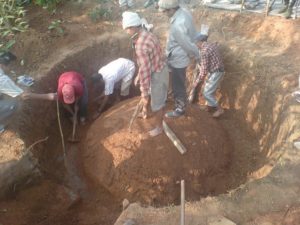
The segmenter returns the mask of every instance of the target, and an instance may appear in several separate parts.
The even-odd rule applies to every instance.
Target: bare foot
[[[148,132],[148,134],[151,136],[149,137],[153,137],[157,136],[163,132],[163,129],[161,127],[157,127],[155,128]]]
[[[140,112],[137,117],[139,118],[146,119],[148,118],[148,116],[146,112]]]

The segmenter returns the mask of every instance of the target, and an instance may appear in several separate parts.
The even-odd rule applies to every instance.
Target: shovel
[[[131,134],[132,130],[132,126],[134,121],[137,117],[140,111],[142,110],[143,106],[141,99],[136,106],[134,112],[132,116],[129,124],[128,130]]]
[[[75,143],[80,142],[80,140],[75,138],[76,129],[77,121],[77,114],[78,110],[75,109],[75,111],[73,115],[73,124],[72,137],[68,139],[68,142]]]

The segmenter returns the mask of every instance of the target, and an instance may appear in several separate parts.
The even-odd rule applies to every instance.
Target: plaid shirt
[[[138,35],[137,39],[134,44],[135,44],[135,50],[137,58],[137,61],[139,68],[138,74],[140,83],[141,96],[144,97],[148,96],[150,87],[151,75],[154,72],[160,72],[165,65],[165,58],[160,46],[158,38],[153,34],[144,30],[142,30]]]
[[[224,67],[222,59],[218,49],[218,44],[216,43],[212,43],[204,42],[202,47],[200,51],[201,59],[199,76],[198,74],[196,81],[193,85],[197,85],[200,81],[200,80],[204,80],[206,76],[208,73],[212,73],[218,70],[224,71]]]

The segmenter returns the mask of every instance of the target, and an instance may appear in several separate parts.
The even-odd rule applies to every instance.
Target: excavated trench
[[[230,30],[224,40],[221,34],[212,35],[211,39],[220,41],[225,61],[226,73],[219,95],[226,112],[220,120],[213,120],[208,113],[199,111],[196,107],[191,106],[186,117],[176,121],[166,121],[188,147],[188,153],[182,157],[165,136],[141,141],[137,136],[148,127],[141,121],[136,121],[134,134],[126,133],[126,128],[136,102],[134,98],[118,104],[108,111],[98,120],[89,124],[78,131],[81,141],[79,145],[67,144],[67,158],[63,157],[60,137],[57,124],[56,107],[54,102],[45,102],[29,101],[22,105],[22,117],[18,117],[17,121],[22,124],[19,133],[26,146],[45,136],[49,136],[48,141],[36,147],[32,153],[39,159],[39,167],[46,179],[64,185],[76,193],[85,201],[100,199],[116,214],[106,220],[112,222],[120,211],[119,203],[126,197],[131,201],[139,201],[145,204],[163,205],[178,204],[179,192],[178,180],[185,179],[187,187],[187,200],[198,200],[202,197],[226,193],[238,187],[250,178],[261,178],[268,174],[282,154],[281,146],[296,125],[286,114],[287,105],[293,103],[285,101],[287,88],[291,85],[274,79],[269,72],[275,72],[267,66],[284,57],[279,51],[289,47],[287,42],[273,54],[257,49],[252,51],[254,40],[261,40],[261,44],[270,49],[273,44],[270,39],[266,40],[257,34],[251,34],[237,28]],[[44,73],[36,83],[33,92],[55,91],[57,78],[60,73],[70,70],[78,71],[88,78],[101,66],[118,57],[132,58],[128,37],[115,33],[106,35],[85,42],[61,52],[53,64],[40,69]],[[63,129],[66,137],[71,133],[71,123],[63,116]],[[250,30],[261,29],[267,29],[265,23],[253,24]],[[282,36],[268,35],[274,41],[282,41]],[[229,18],[226,25],[234,23],[235,18]],[[94,111],[94,106],[90,104],[90,111]],[[260,54],[261,60],[257,60],[256,56]],[[220,22],[215,22],[216,29]],[[289,120],[289,128],[285,123]],[[239,43],[243,38],[244,44]]]

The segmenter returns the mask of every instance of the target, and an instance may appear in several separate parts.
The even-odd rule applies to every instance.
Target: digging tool
[[[197,97],[199,93],[201,90],[203,84],[203,80],[199,80],[201,81],[197,83],[198,84],[194,86],[191,90],[188,98],[188,102],[191,104],[195,103],[197,99]],[[197,82],[197,78],[199,75],[200,68],[199,65],[197,65],[193,74],[193,83]]]
[[[265,12],[265,16],[269,16],[268,15],[272,8],[275,2],[275,0],[267,0],[267,3]]]
[[[75,110],[73,111],[75,111],[73,115],[73,126],[72,133],[72,137],[68,139],[69,142],[74,143],[80,142],[80,141],[79,139],[75,139],[75,135],[77,122],[77,114],[78,110],[76,108],[77,107],[75,104]],[[74,103],[76,104],[78,103]]]
[[[175,134],[163,119],[163,127],[164,131],[168,137],[170,139],[177,149],[181,154],[185,154],[187,151],[187,149],[185,147]]]
[[[199,94],[199,93],[201,90],[203,84],[203,80],[201,80],[196,86],[191,89],[193,90],[191,90],[188,98],[188,102],[191,104],[195,103],[197,99],[197,97]]]
[[[65,162],[66,157],[66,153],[65,146],[64,137],[61,124],[60,115],[59,102],[57,101],[59,101],[57,97],[56,102],[57,110],[57,114],[59,129],[61,137],[63,152],[64,160]]]
[[[130,121],[128,130],[130,131],[128,132],[132,132],[132,125],[134,121],[137,117],[139,113],[139,111],[140,113],[143,107],[142,100],[140,100],[136,106],[133,114]]]

